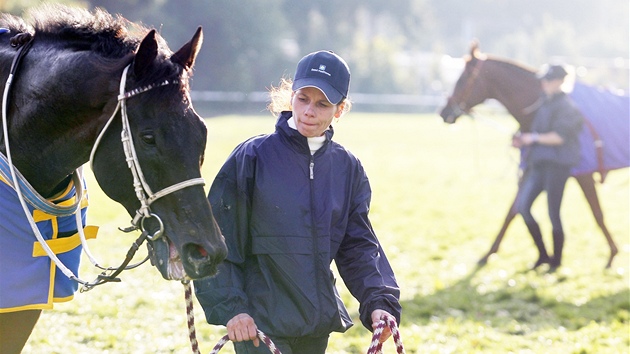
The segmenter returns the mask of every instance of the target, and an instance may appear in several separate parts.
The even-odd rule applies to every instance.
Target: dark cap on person
[[[541,72],[538,77],[541,79],[549,81],[553,80],[562,79],[567,75],[567,71],[560,65],[549,65],[546,69]]]
[[[293,91],[306,87],[314,87],[322,91],[330,103],[335,104],[339,103],[348,96],[348,92],[350,80],[350,71],[346,62],[339,56],[331,51],[318,51],[309,54],[302,58],[298,63],[294,78],[292,87]]]

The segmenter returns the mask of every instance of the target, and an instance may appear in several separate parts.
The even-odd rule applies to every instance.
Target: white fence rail
[[[415,95],[393,94],[380,94],[352,93],[350,98],[354,104],[367,105],[385,105],[408,106],[439,107],[446,103],[446,97],[437,95]],[[252,92],[224,91],[191,91],[192,101],[207,102],[269,102],[269,97],[267,92],[259,91]]]

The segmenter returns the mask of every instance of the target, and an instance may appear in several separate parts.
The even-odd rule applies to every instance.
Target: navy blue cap
[[[537,76],[541,79],[549,81],[551,80],[562,79],[567,75],[567,72],[562,66],[558,65],[551,65],[542,70],[542,72]]]
[[[306,87],[315,87],[322,91],[330,103],[337,104],[347,97],[350,81],[350,71],[346,62],[339,56],[331,51],[318,51],[309,54],[302,58],[298,63],[294,78],[292,87],[293,91]]]

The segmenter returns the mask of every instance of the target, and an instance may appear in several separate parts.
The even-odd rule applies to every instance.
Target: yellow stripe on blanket
[[[80,235],[76,232],[73,236],[66,237],[48,240],[46,242],[51,249],[55,254],[59,254],[67,252],[77,247],[81,244]],[[97,236],[98,226],[87,226],[84,228],[84,232],[86,239],[95,239]],[[47,253],[39,242],[34,242],[33,251],[32,257],[38,257],[47,256]]]

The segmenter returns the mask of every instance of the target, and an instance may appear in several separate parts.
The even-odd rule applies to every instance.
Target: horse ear
[[[134,59],[133,66],[134,73],[137,77],[141,77],[152,66],[154,61],[157,56],[158,46],[156,38],[156,33],[155,28],[148,33],[142,41],[138,49]]]
[[[189,69],[193,67],[196,57],[201,47],[203,40],[203,35],[202,28],[200,25],[190,41],[181,47],[176,53],[172,55],[171,60],[183,66],[187,69]]]
[[[472,58],[477,57],[477,55],[479,52],[479,42],[476,38],[472,40],[471,44],[470,55]]]

